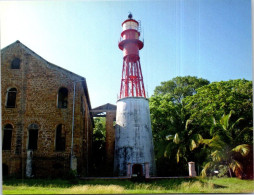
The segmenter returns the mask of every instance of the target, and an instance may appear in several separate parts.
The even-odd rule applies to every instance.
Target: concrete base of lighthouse
[[[142,97],[127,97],[129,98],[124,98],[117,101],[116,125],[115,128],[115,144],[114,167],[114,171],[115,175],[119,176],[140,177],[138,176],[144,177],[155,176],[156,172],[156,168],[154,156],[154,150],[152,133],[150,115],[150,111],[149,107],[148,100]]]

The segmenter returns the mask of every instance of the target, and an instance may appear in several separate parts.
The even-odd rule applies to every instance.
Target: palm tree
[[[164,156],[168,156],[175,152],[176,153],[172,155],[176,158],[177,163],[179,163],[181,158],[183,161],[188,162],[188,153],[192,151],[199,146],[203,139],[202,136],[193,129],[189,129],[190,125],[193,121],[189,119],[185,121],[187,122],[183,122],[184,126],[176,128],[177,132],[176,131],[174,135],[169,135],[165,138],[169,141],[165,149]]]
[[[201,173],[203,177],[206,176],[207,171],[217,165],[222,165],[227,166],[230,177],[232,177],[232,169],[234,173],[236,169],[242,170],[242,164],[235,159],[236,155],[246,156],[250,150],[250,145],[246,144],[246,143],[238,145],[239,136],[243,135],[243,131],[244,132],[248,130],[252,130],[252,128],[245,128],[237,135],[234,133],[237,128],[237,124],[244,118],[240,118],[231,124],[230,119],[232,115],[232,110],[228,115],[224,114],[221,118],[218,123],[213,116],[213,124],[210,130],[210,133],[213,137],[210,139],[204,139],[202,143],[209,147],[211,152],[210,157],[210,161],[206,163]]]

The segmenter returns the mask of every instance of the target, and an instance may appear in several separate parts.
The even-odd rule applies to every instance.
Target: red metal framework
[[[118,45],[121,50],[123,50],[123,62],[122,75],[120,93],[120,100],[121,98],[130,97],[146,97],[142,74],[140,61],[139,52],[143,47],[143,42],[139,40],[140,33],[139,30],[139,23],[135,20],[129,18],[122,23],[123,29],[120,40],[119,45]]]

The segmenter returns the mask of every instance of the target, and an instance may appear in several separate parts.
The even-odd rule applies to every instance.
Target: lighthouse
[[[115,134],[114,174],[118,176],[139,177],[145,177],[147,178],[155,175],[156,171],[151,123],[149,104],[146,96],[140,62],[139,51],[143,48],[144,44],[140,39],[140,23],[132,18],[131,12],[128,17],[122,24],[122,30],[118,46],[123,52],[123,61],[122,74],[119,98],[117,102]]]

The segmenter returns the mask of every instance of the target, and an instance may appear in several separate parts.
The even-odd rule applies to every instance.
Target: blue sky
[[[82,76],[87,79],[92,107],[96,107],[106,103],[115,104],[119,93],[122,67],[122,52],[118,47],[121,30],[121,24],[127,17],[130,10],[134,18],[141,21],[142,32],[141,36],[145,43],[144,48],[140,51],[141,63],[144,80],[144,84],[149,96],[153,94],[154,89],[163,81],[169,80],[177,76],[183,76],[190,75],[205,78],[212,82],[216,81],[245,78],[252,81],[252,50],[251,27],[251,0],[161,0],[154,1],[139,1],[9,1],[0,1],[1,29],[1,48],[19,40],[24,44],[46,60]]]

